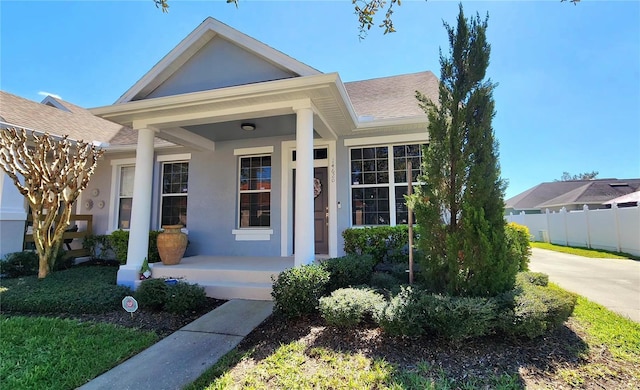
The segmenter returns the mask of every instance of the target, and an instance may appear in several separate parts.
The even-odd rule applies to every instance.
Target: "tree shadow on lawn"
[[[282,345],[296,341],[305,342],[308,350],[312,348],[323,348],[333,351],[354,354],[361,354],[373,360],[382,359],[402,370],[412,371],[421,363],[430,368],[426,375],[435,378],[442,375],[460,385],[470,380],[486,384],[495,383],[496,378],[505,375],[519,379],[519,385],[524,387],[524,376],[530,382],[545,384],[554,383],[554,375],[560,367],[578,367],[588,354],[588,346],[579,335],[565,325],[535,340],[510,339],[497,335],[457,343],[432,337],[409,338],[388,336],[372,325],[349,329],[344,329],[327,326],[319,316],[290,322],[271,316],[239,345],[241,350],[253,348],[252,359],[259,361],[269,356]]]

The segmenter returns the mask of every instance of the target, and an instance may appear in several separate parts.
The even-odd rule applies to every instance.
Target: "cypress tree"
[[[494,84],[485,78],[490,56],[490,46],[486,39],[488,15],[483,21],[477,13],[475,18],[466,19],[460,4],[456,29],[444,23],[448,36],[450,49],[447,57],[440,50],[441,80],[437,105],[417,91],[417,97],[421,106],[428,115],[430,143],[424,152],[422,185],[417,190],[415,200],[416,215],[422,231],[418,244],[423,254],[421,261],[422,277],[428,288],[440,292],[456,295],[491,296],[512,288],[518,268],[518,263],[507,257],[504,214],[504,183],[500,177],[498,146],[491,123],[495,113],[493,94]]]

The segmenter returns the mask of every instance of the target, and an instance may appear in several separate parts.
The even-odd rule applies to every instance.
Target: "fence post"
[[[565,240],[565,246],[569,246],[568,235],[567,216],[567,211],[565,207],[562,207],[560,211],[560,214],[563,216]]]
[[[589,218],[589,209],[587,205],[585,205],[587,204],[583,205],[583,211],[585,214],[586,226],[587,246],[590,250],[592,248],[591,245],[590,225]]]
[[[619,220],[618,210],[618,206],[616,202],[611,205],[614,213],[614,217],[616,232],[616,239],[617,251],[620,252],[622,251],[621,248],[620,225]]]
[[[552,242],[551,238],[551,234],[550,227],[549,218],[550,212],[548,208],[547,207],[545,211],[546,217],[546,223],[547,237],[549,237],[549,238],[548,242],[551,243]],[[542,241],[545,242],[546,242],[545,238],[543,236]]]

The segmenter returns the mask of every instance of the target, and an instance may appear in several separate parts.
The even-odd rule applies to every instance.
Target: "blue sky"
[[[438,50],[449,51],[442,19],[454,24],[457,13],[457,1],[404,1],[393,15],[397,33],[384,35],[381,30],[372,30],[364,42],[358,39],[357,22],[350,0],[328,1],[241,1],[237,9],[221,0],[184,1],[170,0],[170,13],[164,14],[155,8],[151,0],[125,1],[14,1],[0,0],[0,89],[33,100],[42,101],[41,91],[56,94],[68,101],[88,108],[112,103],[202,21],[211,16],[323,72],[338,72],[344,82],[429,70],[439,75]],[[559,178],[563,171],[578,173],[595,170],[600,172],[599,177],[640,178],[640,1],[584,1],[576,6],[552,0],[548,1],[463,1],[466,15],[477,12],[490,14],[488,36],[492,49],[489,77],[499,84],[495,93],[497,115],[494,120],[494,128],[500,144],[502,177],[509,180],[507,198],[545,181]]]

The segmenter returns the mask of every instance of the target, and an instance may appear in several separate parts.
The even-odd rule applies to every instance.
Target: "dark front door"
[[[328,207],[328,192],[329,188],[327,179],[328,175],[328,167],[314,168],[314,220],[315,242],[315,254],[328,254],[328,220],[329,216]]]
[[[314,218],[315,250],[315,254],[328,254],[328,194],[329,188],[327,180],[328,174],[328,167],[314,168]],[[295,179],[295,169],[293,169],[293,216],[294,236],[295,234],[295,190],[296,186]],[[295,251],[295,236],[294,238],[294,253]]]

